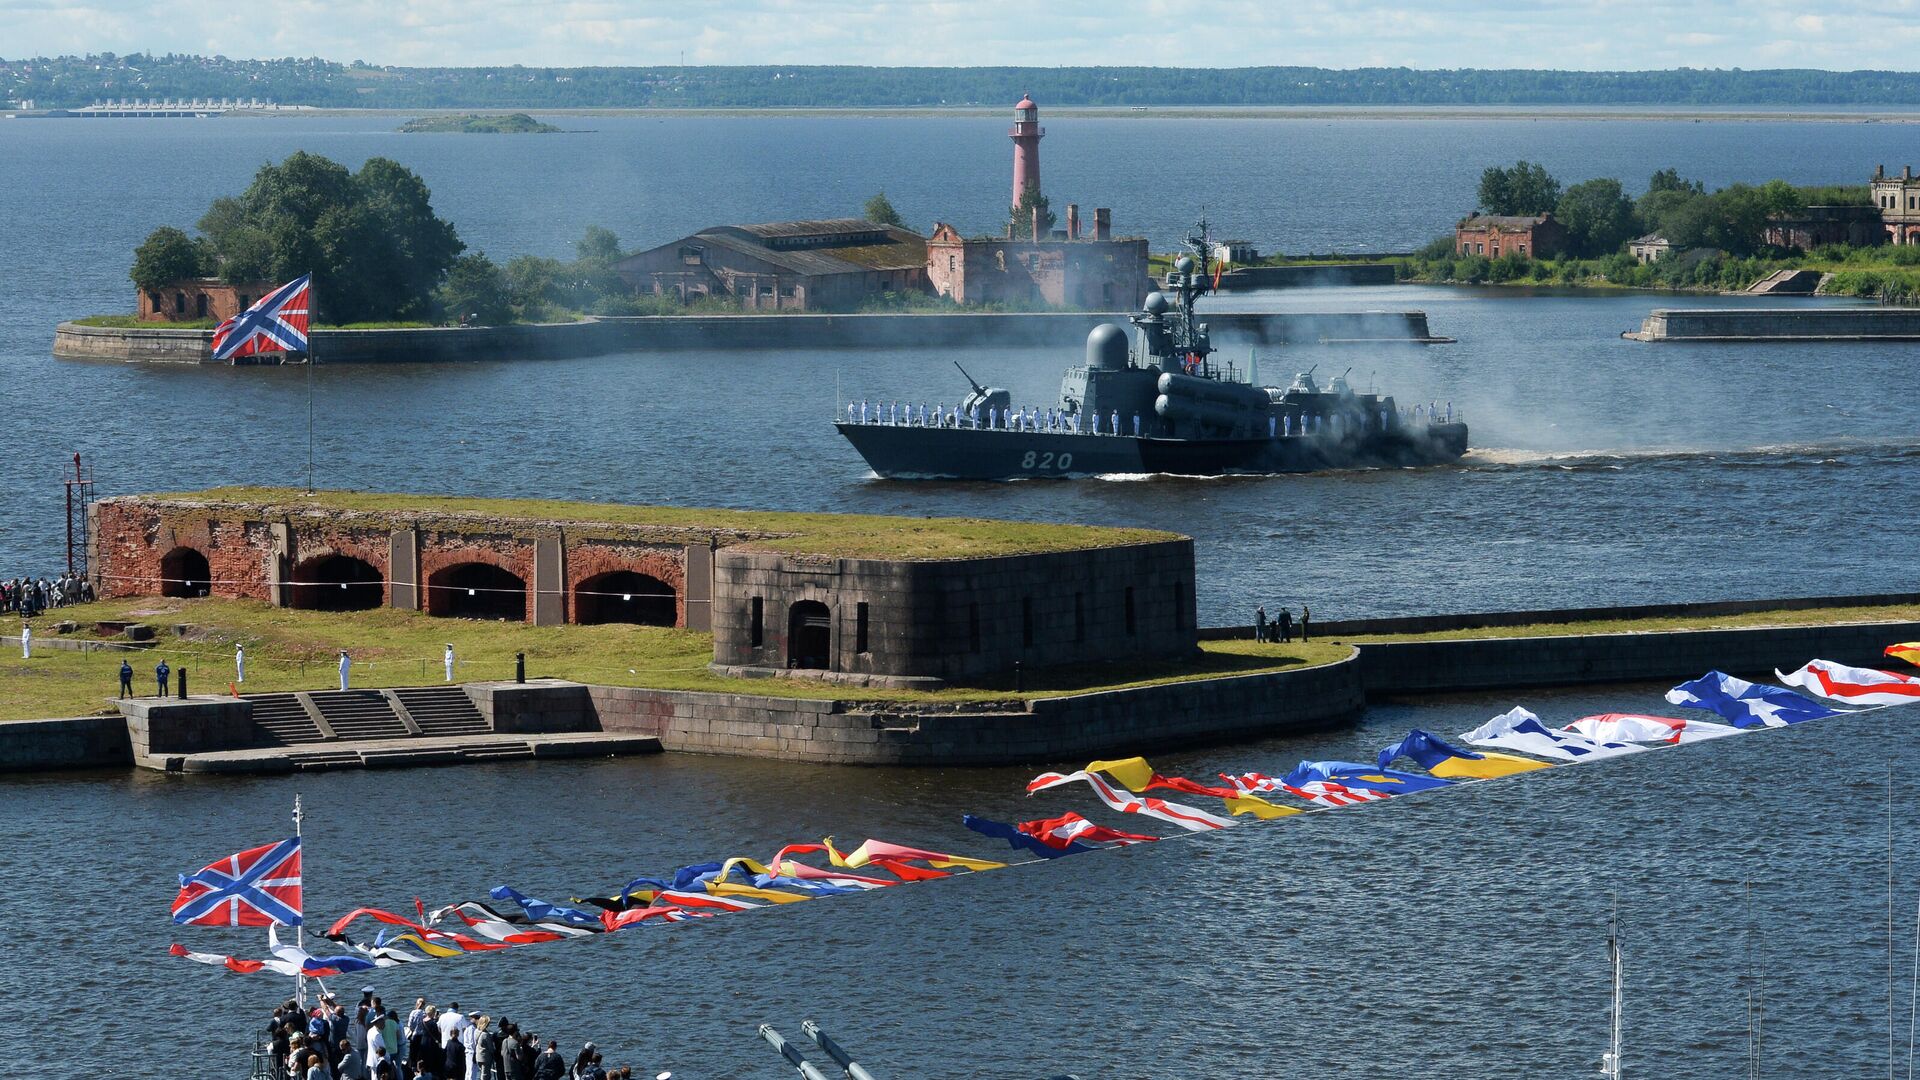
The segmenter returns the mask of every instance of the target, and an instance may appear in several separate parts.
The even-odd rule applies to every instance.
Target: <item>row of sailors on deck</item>
[[[1041,410],[1030,407],[1022,409],[988,407],[984,425],[978,405],[963,414],[954,407],[891,403],[884,406],[863,401],[849,402],[847,416],[850,423],[902,426],[943,427],[1020,431],[1082,433],[1082,415],[1054,407]],[[1269,437],[1290,437],[1295,434],[1342,434],[1343,427],[1352,428],[1353,420],[1343,421],[1342,414],[1298,414],[1289,414],[1268,416]],[[1438,403],[1398,410],[1399,426],[1443,423]],[[1123,434],[1122,419],[1117,410],[1110,413],[1103,433],[1101,416],[1092,413],[1087,422],[1092,434]],[[1379,431],[1390,428],[1390,410],[1382,406],[1378,415]],[[1131,433],[1136,438],[1142,435],[1142,418],[1137,412],[1131,416]],[[1447,402],[1444,423],[1453,421],[1452,404]]]

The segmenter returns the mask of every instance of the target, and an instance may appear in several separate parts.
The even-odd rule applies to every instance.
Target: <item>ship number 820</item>
[[[1072,453],[1059,453],[1047,452],[1043,453],[1028,451],[1024,456],[1021,463],[1022,468],[1030,470],[1036,469],[1041,470],[1058,469],[1063,471],[1071,468],[1073,457]]]

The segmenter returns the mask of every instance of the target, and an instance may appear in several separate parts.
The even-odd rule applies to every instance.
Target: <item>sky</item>
[[[1819,4],[1758,0],[1402,0],[737,0],[222,0],[176,0],[165,4],[104,0],[0,0],[0,57],[93,53],[178,52],[257,58],[295,55],[413,66],[526,65],[811,64],[1014,66],[1138,65],[1204,67],[1295,65],[1334,67],[1653,69],[1680,67],[1792,67],[1912,70],[1920,59],[1920,0],[1826,0]]]

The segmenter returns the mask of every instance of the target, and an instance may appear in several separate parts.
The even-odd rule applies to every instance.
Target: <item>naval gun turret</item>
[[[1011,404],[1011,392],[1004,388],[984,386],[974,379],[956,360],[954,365],[968,382],[971,388],[969,394],[964,397],[958,411],[961,416],[985,416],[992,412],[1005,411]]]

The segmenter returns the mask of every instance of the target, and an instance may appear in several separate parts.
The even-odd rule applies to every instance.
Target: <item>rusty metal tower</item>
[[[66,504],[67,534],[66,566],[68,574],[86,578],[89,574],[89,558],[88,509],[94,498],[94,484],[92,472],[83,466],[80,453],[73,454],[72,471],[64,480]]]

